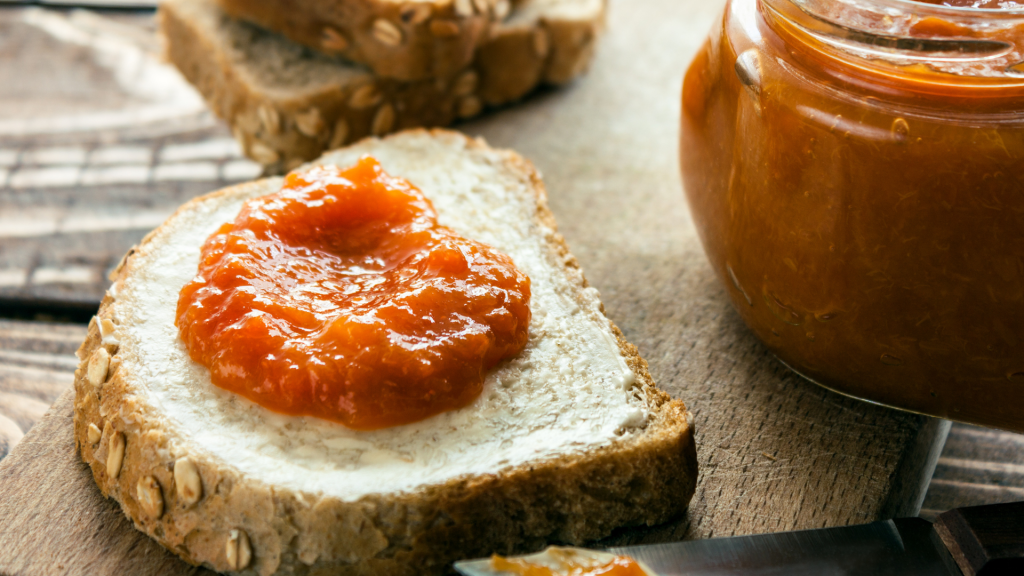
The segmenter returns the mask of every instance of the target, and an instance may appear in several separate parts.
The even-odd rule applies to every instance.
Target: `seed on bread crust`
[[[317,108],[311,108],[306,111],[295,115],[295,122],[296,126],[301,133],[312,138],[317,137],[324,129],[325,125],[322,116]]]
[[[250,542],[246,533],[242,530],[235,529],[231,530],[225,546],[226,557],[228,565],[231,570],[241,570],[247,567],[250,563],[252,554]]]
[[[157,519],[163,514],[164,504],[160,486],[157,480],[152,476],[146,476],[138,480],[136,494],[138,502],[145,513],[152,518]]]
[[[482,103],[480,99],[475,96],[467,96],[459,101],[457,110],[459,117],[464,119],[475,116],[481,112],[482,108]]]
[[[461,17],[468,17],[474,15],[472,0],[453,0],[453,8],[456,14]]]
[[[422,3],[414,3],[404,6],[400,13],[400,18],[404,23],[412,25],[417,25],[421,24],[431,17],[431,9],[430,4]]]
[[[265,103],[259,106],[257,113],[261,124],[266,133],[270,135],[276,135],[280,133],[280,115],[273,107]]]
[[[110,318],[101,318],[99,321],[99,326],[101,337],[101,343],[105,345],[117,345],[118,341],[115,333],[116,327],[112,319]]]
[[[374,38],[384,45],[391,47],[396,47],[402,44],[404,37],[402,31],[394,24],[388,20],[380,18],[373,23],[372,32]]]
[[[126,447],[126,442],[124,434],[120,432],[116,432],[110,436],[106,466],[107,474],[110,479],[116,479],[121,469]]]
[[[430,31],[435,36],[443,38],[457,36],[459,33],[459,26],[457,22],[445,19],[436,19],[430,22]]]
[[[181,457],[175,461],[173,472],[178,499],[186,505],[194,505],[202,496],[202,486],[201,479],[196,466],[188,457]]]
[[[383,95],[374,84],[370,83],[357,87],[348,99],[348,103],[349,107],[358,110],[369,108],[378,104],[382,100]]]
[[[247,111],[238,113],[234,116],[233,127],[238,129],[245,134],[249,134],[257,132],[260,128],[260,120],[257,114],[248,109]],[[239,142],[243,142],[245,139],[239,139]],[[236,139],[238,138],[236,134]]]
[[[479,76],[474,70],[467,70],[457,77],[453,84],[452,91],[452,96],[459,97],[467,96],[475,92],[478,86]]]
[[[87,437],[89,442],[93,445],[97,444],[101,440],[102,432],[98,426],[94,423],[90,423],[87,429]]]
[[[321,33],[320,45],[326,52],[341,52],[346,50],[349,46],[348,40],[343,36],[341,32],[329,27],[324,27]]]
[[[268,145],[258,140],[256,140],[250,145],[249,154],[253,159],[261,164],[267,165],[276,163],[280,158],[280,154]]]
[[[87,379],[92,386],[97,389],[101,388],[106,379],[109,367],[110,359],[110,355],[104,347],[99,347],[91,356],[87,368]]]
[[[335,125],[329,145],[329,149],[339,148],[347,141],[349,130],[348,122],[344,118],[340,118]]]
[[[372,120],[371,131],[372,135],[379,136],[390,132],[394,125],[395,117],[395,112],[393,106],[386,102],[377,112]]]

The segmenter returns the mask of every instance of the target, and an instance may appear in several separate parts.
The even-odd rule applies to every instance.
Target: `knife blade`
[[[1024,574],[1024,502],[953,510],[939,517],[935,526],[919,517],[881,521],[863,525],[637,546],[610,547],[602,550],[640,561],[660,576],[721,576],[725,575],[784,576],[985,576],[1001,574]],[[493,571],[489,559],[456,562],[454,568],[467,576],[493,576],[506,573]]]
[[[908,518],[855,526],[636,546],[610,547],[607,551],[617,555],[625,555],[642,562],[660,576],[714,576],[738,574],[757,576],[820,576],[843,575],[960,576],[960,572],[949,553],[944,548],[927,521],[914,518]],[[501,573],[490,570],[490,559],[456,562],[454,568],[467,576],[494,576]]]
[[[914,517],[856,526],[694,541],[677,546],[666,544],[632,547],[613,547],[610,552],[627,555],[644,562],[662,576],[694,576],[730,574],[763,575],[851,575],[960,576],[960,570],[927,521]]]

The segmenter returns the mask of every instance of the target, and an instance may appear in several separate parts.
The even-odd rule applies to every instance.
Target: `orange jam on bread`
[[[423,193],[407,181],[387,175],[376,160],[366,156],[351,168],[319,167],[288,175],[280,192],[248,201],[233,222],[224,225],[203,244],[197,276],[181,290],[175,322],[192,359],[209,368],[212,382],[276,412],[330,419],[355,429],[373,429],[409,423],[469,404],[481,393],[485,371],[524,348],[530,316],[530,282],[509,257],[438,224],[436,211]]]
[[[501,571],[520,576],[647,576],[647,572],[633,559],[625,556],[618,556],[603,562],[593,562],[562,560],[557,567],[552,567],[546,564],[537,563],[521,558],[505,558],[494,554],[491,559],[491,567],[496,571]]]

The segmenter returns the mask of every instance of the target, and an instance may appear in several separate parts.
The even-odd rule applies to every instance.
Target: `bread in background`
[[[160,27],[165,38],[168,57],[203,95],[215,113],[227,121],[247,156],[263,165],[267,173],[281,173],[333,149],[362,138],[420,126],[446,126],[459,119],[472,118],[490,106],[499,106],[517,101],[542,84],[565,84],[582,73],[590,63],[604,20],[603,0],[521,0],[506,20],[494,26],[487,41],[477,50],[472,63],[452,76],[407,82],[380,77],[367,69],[312,51],[279,35],[228,16],[211,0],[165,0],[159,9]]]

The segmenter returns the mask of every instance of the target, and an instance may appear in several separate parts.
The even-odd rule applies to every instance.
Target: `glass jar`
[[[682,174],[691,210],[707,255],[744,322],[784,363],[808,379],[841,393],[914,412],[1024,432],[1024,8],[996,9],[958,8],[901,0],[730,0],[722,17],[686,73],[682,98],[681,141]],[[979,0],[975,5],[1008,5],[996,0]]]

